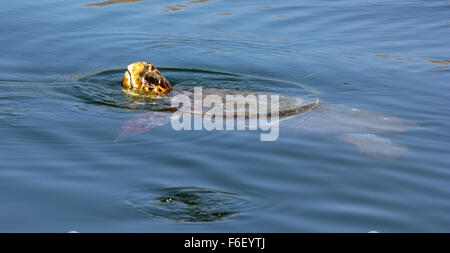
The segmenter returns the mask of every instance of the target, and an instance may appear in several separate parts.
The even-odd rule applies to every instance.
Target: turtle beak
[[[167,93],[171,91],[171,86],[170,82],[166,80],[164,76],[150,63],[146,62],[136,62],[127,66],[127,70],[123,76],[122,85],[123,90],[130,91],[138,93],[151,94],[162,95]]]
[[[168,93],[169,91],[169,90],[164,88],[160,86],[157,86],[153,88],[152,91],[154,93],[159,94],[157,95],[162,95]]]

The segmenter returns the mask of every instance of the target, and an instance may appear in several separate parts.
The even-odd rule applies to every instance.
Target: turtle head
[[[123,77],[122,84],[122,90],[140,94],[162,95],[169,93],[171,89],[171,85],[161,73],[157,70],[155,66],[148,62],[136,62],[127,66],[127,69]]]

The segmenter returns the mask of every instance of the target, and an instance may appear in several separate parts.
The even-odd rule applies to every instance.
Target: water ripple
[[[195,222],[213,222],[226,220],[235,217],[244,212],[248,212],[255,209],[261,205],[261,196],[252,195],[248,196],[212,189],[197,187],[175,187],[161,189],[151,192],[135,192],[128,201],[128,204],[141,214],[150,219],[165,220],[178,223]]]

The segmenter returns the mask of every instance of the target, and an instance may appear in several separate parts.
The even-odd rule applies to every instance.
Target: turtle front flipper
[[[395,143],[390,140],[386,138],[381,137],[374,134],[365,133],[349,134],[335,136],[339,139],[351,144],[355,145],[359,148],[361,153],[380,159],[387,160],[393,160],[406,153],[408,149],[405,147]]]
[[[148,131],[153,128],[164,125],[170,122],[170,118],[171,114],[166,112],[160,112],[152,111],[146,113],[135,115],[124,124],[121,131],[116,138],[114,142],[117,142],[135,135],[143,133]]]

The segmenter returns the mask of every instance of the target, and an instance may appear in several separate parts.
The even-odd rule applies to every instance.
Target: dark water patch
[[[164,220],[177,223],[204,222],[215,222],[230,219],[239,215],[244,212],[248,212],[261,205],[260,200],[260,196],[243,196],[238,194],[211,189],[198,187],[176,187],[162,189],[151,192],[140,192],[136,193],[128,200],[128,204],[141,214],[148,218],[158,220]]]

